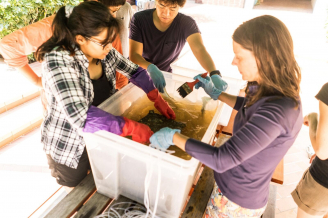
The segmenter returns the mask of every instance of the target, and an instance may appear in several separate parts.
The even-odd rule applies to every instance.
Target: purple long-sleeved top
[[[269,184],[275,168],[291,146],[295,140],[302,126],[303,120],[301,102],[298,108],[292,99],[285,97],[264,97],[249,107],[245,107],[246,102],[246,98],[238,97],[234,109],[239,111],[235,118],[233,130],[233,135],[228,141],[218,148],[198,141],[193,139],[188,139],[186,145],[186,152],[214,170],[214,176],[217,184],[221,191],[228,199],[245,208],[252,209],[257,209],[266,205],[268,200],[269,190]]]

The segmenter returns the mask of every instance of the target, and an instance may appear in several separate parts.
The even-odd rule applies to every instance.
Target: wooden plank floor
[[[92,174],[90,174],[76,187],[55,207],[47,214],[46,218],[56,218],[60,217],[67,218],[72,216],[80,218],[89,218],[103,213],[107,211],[111,205],[124,202],[125,204],[120,206],[125,209],[138,203],[123,196],[119,196],[119,199],[113,200],[99,193],[95,192],[96,188]],[[187,218],[197,218],[201,217],[205,210],[208,200],[213,188],[214,182],[213,171],[207,167],[205,167],[201,174],[198,182],[183,213],[182,217]],[[117,211],[123,216],[124,211]]]
[[[205,211],[206,207],[214,186],[214,181],[213,170],[205,166],[200,178],[195,188],[185,209],[181,217],[182,218],[201,218],[203,215]]]
[[[102,213],[105,209],[112,201],[112,199],[97,192],[96,191],[82,208],[81,206],[81,208],[74,217],[75,218],[87,218],[96,216]]]
[[[59,217],[63,218],[72,216],[83,204],[95,191],[96,189],[93,177],[91,173],[76,187],[61,201],[47,214],[46,218],[57,218]]]

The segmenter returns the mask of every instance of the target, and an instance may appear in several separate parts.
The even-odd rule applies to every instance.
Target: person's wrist
[[[170,132],[170,139],[169,143],[170,145],[174,145],[173,140],[173,136],[174,138],[175,133],[181,133],[181,130],[179,129],[172,129]]]
[[[220,93],[217,93],[211,96],[212,99],[216,101],[216,99],[217,101],[222,92],[220,90]]]
[[[221,77],[222,77],[222,76],[219,70],[215,70],[211,72],[210,73],[210,77],[215,76],[213,75],[217,75]]]
[[[147,70],[149,72],[151,72],[154,67],[157,67],[153,64],[149,64],[151,65],[148,65]]]

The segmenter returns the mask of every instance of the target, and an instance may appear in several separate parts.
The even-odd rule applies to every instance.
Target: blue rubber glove
[[[222,77],[216,74],[217,75],[213,75],[212,74],[211,79],[216,88],[222,91],[226,91],[226,90],[228,86],[228,85],[222,78]]]
[[[200,87],[202,87],[205,91],[213,100],[217,100],[219,95],[222,93],[222,90],[217,89],[213,83],[210,77],[208,76],[204,78],[203,78],[199,75],[198,75],[194,77],[195,81],[197,78],[199,81],[195,86],[196,90],[197,89]]]
[[[147,71],[149,72],[151,79],[152,79],[155,86],[158,90],[159,92],[164,93],[164,89],[166,85],[166,83],[163,74],[158,68],[156,65],[152,64],[151,64],[147,67]]]
[[[173,137],[176,132],[181,133],[181,130],[177,129],[173,129],[166,127],[164,127],[152,135],[149,140],[150,140],[150,143],[160,150],[165,151],[172,145],[174,145],[173,142]]]
[[[217,75],[213,75],[212,77],[211,75],[211,79],[216,88],[222,91],[226,91],[226,90],[228,86],[228,84],[223,80],[221,76]],[[198,83],[194,86],[197,90],[200,86],[201,88],[201,83]],[[200,77],[203,74],[199,74]]]

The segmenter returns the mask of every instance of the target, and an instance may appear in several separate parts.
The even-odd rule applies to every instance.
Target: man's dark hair
[[[176,5],[176,4],[180,6],[181,7],[183,7],[185,5],[186,1],[187,0],[157,0],[159,3],[163,3],[165,5]]]

